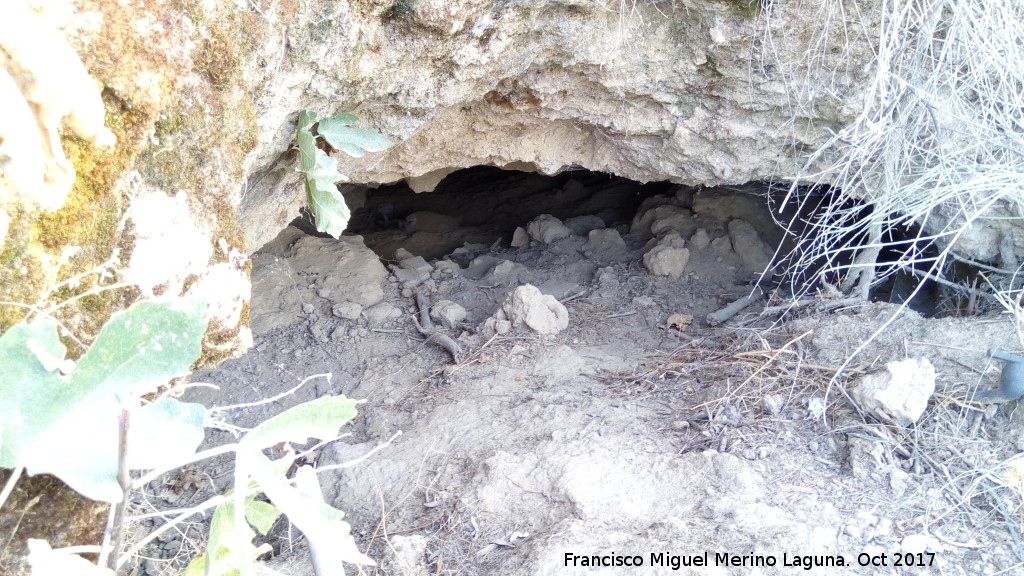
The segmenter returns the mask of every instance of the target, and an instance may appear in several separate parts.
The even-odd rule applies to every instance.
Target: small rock
[[[413,270],[422,273],[429,274],[433,270],[433,266],[425,261],[424,257],[418,256],[402,259],[399,264],[400,269]]]
[[[664,206],[656,209],[657,217],[651,222],[650,229],[651,233],[655,235],[661,234],[667,231],[673,231],[683,235],[690,235],[695,227],[695,222],[693,214],[690,210],[676,206]]]
[[[441,260],[434,263],[435,268],[443,273],[450,274],[454,274],[460,271],[460,267],[457,263],[450,260]]]
[[[510,245],[515,248],[520,248],[528,246],[530,240],[529,235],[524,227],[517,227],[514,232]]]
[[[424,281],[429,278],[429,272],[425,273],[415,270],[401,268],[393,266],[392,269],[393,273],[397,280],[402,283],[410,283],[417,284]]]
[[[744,220],[734,219],[729,222],[728,228],[733,250],[739,255],[744,264],[749,270],[754,272],[764,270],[770,263],[774,252],[760,237],[752,225]]]
[[[588,235],[588,241],[583,245],[583,249],[592,251],[596,253],[604,252],[624,247],[626,243],[615,229],[596,229],[590,231]]]
[[[680,276],[689,260],[689,250],[682,247],[683,241],[678,233],[673,232],[660,239],[656,245],[644,255],[643,260],[645,267],[654,275],[676,278]]]
[[[909,426],[918,420],[926,408],[930,396],[934,393],[936,375],[933,365],[925,358],[911,358],[907,360],[888,362],[882,370],[863,376],[850,393],[852,398],[865,410],[888,421],[892,421],[903,426]]]
[[[482,334],[487,338],[497,335],[507,334],[512,328],[512,324],[507,320],[497,318],[493,316],[486,319],[481,325],[479,329]]]
[[[537,217],[527,225],[527,231],[531,238],[545,244],[549,244],[553,242],[570,236],[570,230],[560,220],[549,214],[545,214]]]
[[[364,313],[370,326],[378,326],[389,320],[401,317],[402,313],[398,308],[387,302],[383,302],[364,310]]]
[[[606,227],[604,220],[597,216],[593,215],[584,215],[567,219],[564,223],[573,235],[581,236],[589,234],[592,230],[602,229]]]
[[[302,311],[307,314],[310,314],[314,312],[315,308],[314,304],[308,303],[303,303],[302,306]]]
[[[330,339],[334,342],[341,342],[345,340],[348,334],[347,328],[340,326],[335,328],[330,335]]]
[[[362,306],[352,302],[346,302],[337,304],[332,307],[332,313],[337,317],[351,320],[355,320],[359,318],[362,311]]]
[[[440,300],[431,307],[430,314],[431,318],[438,321],[447,328],[454,328],[467,317],[467,313],[464,307],[454,302],[447,300]]]
[[[712,243],[706,229],[700,228],[692,235],[689,242],[692,247],[702,250]]]
[[[717,252],[721,254],[727,254],[731,252],[733,248],[730,239],[726,236],[722,236],[724,237],[719,237],[712,240],[711,243],[712,248]]]
[[[534,331],[541,334],[555,334],[568,327],[568,310],[552,296],[542,294],[536,286],[526,284],[519,287],[508,296],[502,308],[506,316],[514,327],[525,325]]]
[[[503,260],[493,267],[490,274],[494,276],[501,276],[510,274],[518,269],[524,268],[521,264],[517,264],[507,260]]]
[[[394,257],[396,261],[401,261],[415,257],[412,253],[405,249],[400,247],[395,252]]]

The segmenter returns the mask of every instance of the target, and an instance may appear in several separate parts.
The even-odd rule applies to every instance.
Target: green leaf
[[[373,152],[383,151],[392,145],[389,139],[373,129],[361,129],[349,127],[343,123],[332,118],[321,121],[317,129],[318,135],[322,137],[334,148],[342,151],[354,157],[362,157],[366,151]]]
[[[269,531],[277,520],[281,515],[281,511],[272,504],[250,497],[246,500],[245,511],[245,516],[248,522],[252,524],[260,534],[267,535]]]
[[[55,368],[65,357],[53,324],[44,321],[12,328],[0,338],[0,398],[0,436],[4,440],[0,454],[0,466],[9,467],[24,465],[31,474],[52,473],[87,497],[116,503],[123,498],[116,479],[119,437],[118,422],[124,400],[149,392],[174,377],[186,374],[201,352],[200,342],[206,327],[206,305],[198,300],[177,299],[138,303],[111,318],[68,376],[62,376]],[[158,410],[141,418],[157,417]]]
[[[309,438],[328,439],[335,437],[340,427],[357,416],[356,401],[342,396],[325,396],[293,407],[263,422],[244,437],[239,444],[239,453],[260,450],[281,442],[305,443]]]
[[[241,573],[242,564],[251,560],[255,548],[252,544],[252,540],[255,534],[248,525],[238,525],[235,521],[235,506],[233,500],[229,499],[217,505],[212,518],[202,573],[211,576],[233,576]],[[240,542],[244,549],[237,549]]]
[[[337,160],[316,148],[315,153],[316,162],[313,169],[306,173],[307,203],[315,221],[318,231],[327,233],[336,238],[340,237],[347,226],[350,216],[350,211],[335,183],[345,178],[337,170]]]
[[[238,452],[239,465],[250,471],[270,499],[308,539],[311,547],[315,547],[322,563],[329,566],[336,566],[343,562],[356,564],[375,565],[374,561],[360,551],[351,535],[351,526],[342,520],[344,514],[323,502],[318,483],[312,488],[308,488],[302,483],[294,487],[261,452],[255,451]]]
[[[205,407],[195,403],[186,403],[170,398],[164,398],[132,412],[129,433],[129,469],[160,469],[172,467],[194,453],[204,438],[205,434],[203,426],[206,413]]]
[[[358,117],[350,113],[341,112],[328,119],[321,121],[321,126],[326,125],[330,127],[335,125],[348,126],[357,122],[358,121]]]
[[[316,112],[306,111],[301,111],[298,115],[296,137],[296,144],[299,154],[299,171],[308,172],[313,169],[316,163],[315,154],[318,150],[316,146],[315,138],[312,132],[312,126],[315,122],[316,116]]]

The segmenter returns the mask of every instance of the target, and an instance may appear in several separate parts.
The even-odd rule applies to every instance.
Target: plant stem
[[[7,499],[12,492],[14,487],[24,470],[24,466],[17,466],[12,471],[11,475],[5,484],[2,492],[0,492],[0,508],[2,508]]]

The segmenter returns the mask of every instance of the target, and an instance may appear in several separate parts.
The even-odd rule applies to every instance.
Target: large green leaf
[[[375,130],[352,128],[347,126],[355,121],[355,117],[350,114],[340,114],[331,118],[322,120],[317,127],[317,134],[322,137],[334,148],[357,158],[363,156],[366,151],[377,152],[389,148],[392,144],[390,140]]]
[[[205,435],[203,426],[207,410],[201,404],[181,402],[170,398],[164,398],[132,412],[129,433],[129,454],[128,463],[130,469],[162,469],[171,467],[185,460],[195,452]]]
[[[337,238],[342,234],[347,226],[350,216],[350,211],[343,197],[334,184],[345,177],[337,172],[337,161],[319,149],[315,149],[316,165],[306,176],[307,203],[312,214],[318,230]]]
[[[314,168],[316,147],[315,137],[312,132],[312,126],[315,122],[317,113],[309,111],[300,111],[297,121],[296,144],[299,154],[299,171],[308,172]]]
[[[341,396],[325,396],[295,406],[263,422],[245,436],[240,442],[239,452],[256,452],[280,442],[306,443],[310,438],[331,439],[337,435],[339,428],[357,415],[357,401]]]
[[[0,437],[4,439],[0,454],[0,467],[26,466],[30,473],[53,473],[86,497],[113,502],[121,501],[121,490],[116,480],[120,413],[124,404],[177,376],[185,375],[201,351],[200,342],[206,327],[206,304],[195,299],[179,299],[138,303],[111,318],[68,376],[55,368],[65,359],[54,325],[44,321],[12,328],[0,338],[0,405],[4,406],[0,418]],[[141,422],[151,418],[159,422],[170,405],[139,411]],[[183,441],[169,434],[163,443],[142,440],[149,450],[160,450]],[[183,409],[194,414],[194,408]]]

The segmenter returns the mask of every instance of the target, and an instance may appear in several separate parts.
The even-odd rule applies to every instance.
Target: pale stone
[[[728,228],[733,250],[737,253],[744,264],[752,272],[759,272],[765,269],[771,261],[774,252],[760,237],[752,225],[744,220],[734,219],[729,222]]]
[[[613,229],[594,229],[589,232],[588,236],[588,240],[583,246],[584,250],[591,251],[597,254],[622,248],[625,246],[625,242],[617,231]]]
[[[454,328],[467,318],[467,310],[462,306],[454,302],[447,300],[440,300],[430,307],[430,314],[431,318],[438,321],[444,326],[449,329]]]
[[[332,312],[334,316],[345,319],[352,320],[357,320],[360,316],[362,312],[362,306],[353,302],[344,302],[336,304],[332,307]]]
[[[529,235],[524,227],[517,227],[514,231],[510,246],[514,248],[520,248],[528,246],[530,240]]]
[[[545,244],[549,244],[553,242],[570,236],[570,230],[558,219],[550,215],[544,214],[536,218],[527,225],[527,231],[531,238]]]
[[[568,327],[568,310],[552,296],[542,294],[536,286],[526,284],[519,287],[508,296],[502,306],[502,310],[513,326],[518,327],[523,325],[540,334],[555,334]]]
[[[887,421],[892,421],[903,426],[909,426],[920,418],[927,406],[928,400],[934,392],[936,375],[934,368],[928,359],[924,357],[888,362],[882,370],[862,376],[850,392],[851,397],[865,410]]]

